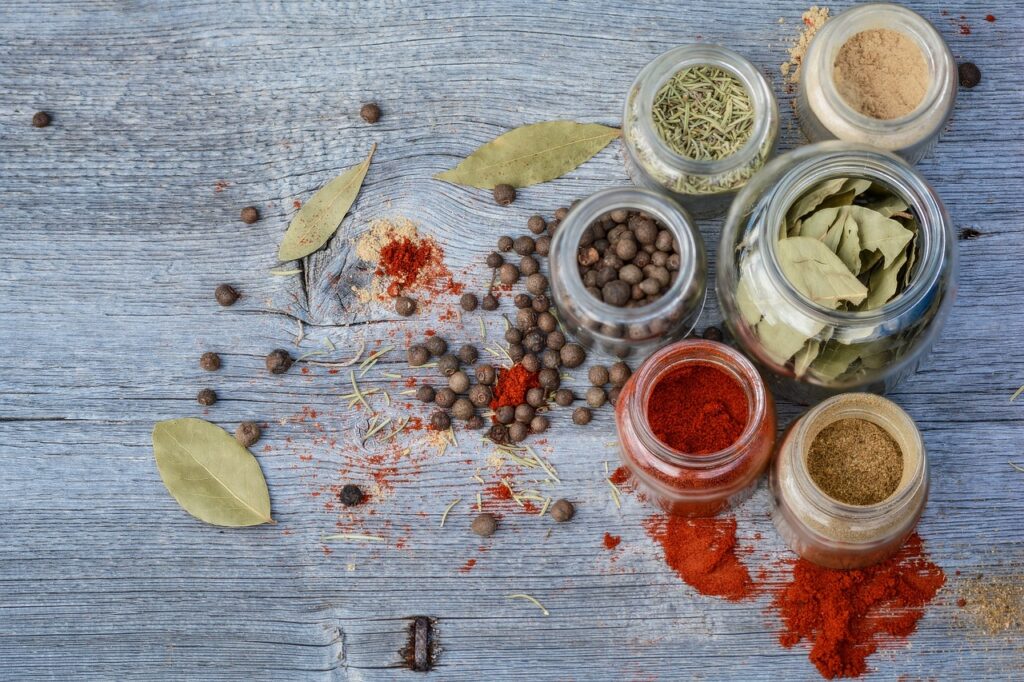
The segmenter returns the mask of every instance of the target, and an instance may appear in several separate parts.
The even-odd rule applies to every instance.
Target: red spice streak
[[[605,548],[609,550],[615,549],[621,542],[621,537],[612,535],[607,532],[604,534],[603,543]]]
[[[965,23],[961,23],[959,27],[959,33],[962,35],[971,35],[971,29],[969,25]]]
[[[688,584],[704,595],[724,597],[729,600],[738,601],[753,594],[753,584],[747,568],[736,557],[736,519],[730,517],[690,518],[668,515],[655,515],[647,519],[643,525],[649,536],[660,543],[664,551],[666,564],[670,567]]]
[[[297,209],[301,209],[302,204],[300,200],[296,199],[297,200],[293,200],[293,208]]]
[[[710,365],[696,364],[681,367],[660,380],[652,391],[647,416],[653,432],[659,439],[673,448],[689,454],[708,454],[727,448],[737,440],[746,426],[748,418],[748,406],[745,394],[738,382],[724,372]]]
[[[470,558],[460,567],[459,571],[463,573],[467,573],[472,570],[476,563],[476,558]]]
[[[404,385],[409,388],[416,386],[417,382],[416,377],[409,376],[404,382]]]
[[[424,267],[436,260],[434,244],[428,240],[413,241],[406,236],[389,242],[381,248],[379,263],[379,272],[392,278],[394,284],[400,288],[405,288],[415,283]]]
[[[985,20],[988,22],[993,23],[996,21],[996,17],[992,14],[988,14],[987,16],[986,14]]]
[[[513,499],[511,490],[506,485],[500,481],[499,481],[485,488],[485,492],[492,498],[496,500],[511,500]]]
[[[623,466],[618,466],[612,473],[609,479],[615,486],[620,486],[626,483],[630,478],[630,471]]]
[[[530,388],[539,387],[539,378],[538,373],[530,372],[522,364],[515,364],[511,369],[499,368],[497,379],[490,406],[492,410],[505,406],[514,406],[524,403],[526,394]]]
[[[792,647],[802,640],[813,642],[809,658],[825,678],[856,677],[867,671],[866,658],[877,650],[879,637],[905,638],[914,632],[927,604],[945,583],[944,571],[928,559],[921,539],[915,532],[896,555],[878,565],[857,570],[836,570],[824,568],[802,559],[795,562],[791,581],[774,597],[773,607],[779,611],[785,629],[778,639],[784,647]]]

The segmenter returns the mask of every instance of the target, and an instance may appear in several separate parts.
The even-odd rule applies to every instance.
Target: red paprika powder
[[[926,556],[921,538],[913,533],[897,554],[879,564],[861,569],[848,570],[826,569],[801,558],[795,562],[791,580],[774,596],[773,605],[782,619],[784,629],[779,638],[783,647],[792,647],[804,639],[812,643],[810,659],[825,678],[856,677],[867,671],[866,658],[877,650],[880,637],[905,638],[914,632],[927,604],[945,583],[944,572]]]
[[[748,570],[739,560],[736,554],[736,519],[732,517],[700,518],[686,518],[670,515],[655,515],[644,521],[644,527],[649,536],[662,546],[666,563],[689,585],[704,595],[722,597],[736,602],[753,593],[753,584]]]
[[[529,389],[540,386],[538,373],[529,371],[521,364],[517,363],[510,368],[499,368],[490,406],[492,410],[506,406],[515,406],[526,402],[526,394]]]
[[[648,407],[647,417],[653,432],[660,440],[676,450],[696,455],[713,453],[725,449],[734,443],[742,433],[748,421],[748,401],[741,386],[735,379],[716,367],[704,364],[686,364],[658,380],[652,392]]]

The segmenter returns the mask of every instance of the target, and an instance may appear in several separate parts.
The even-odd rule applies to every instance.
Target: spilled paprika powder
[[[538,373],[529,371],[521,364],[517,363],[510,368],[499,368],[491,401],[489,405],[492,410],[507,406],[516,406],[526,402],[526,394],[529,389],[540,386]]]
[[[648,518],[643,525],[648,535],[662,546],[666,564],[676,572],[683,581],[704,595],[721,597],[733,601],[738,601],[753,594],[753,584],[748,569],[739,560],[736,553],[736,519],[732,517],[686,518],[670,515],[656,515]]]

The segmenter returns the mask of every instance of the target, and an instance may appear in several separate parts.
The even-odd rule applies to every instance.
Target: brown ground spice
[[[807,461],[810,476],[825,494],[845,504],[864,505],[877,504],[888,497],[896,490],[903,473],[903,455],[897,443],[885,429],[870,421],[852,418],[839,420],[825,427],[814,439],[808,452]]]
[[[923,52],[914,39],[901,32],[890,29],[872,29],[855,34],[840,47],[834,64],[833,78],[840,94],[851,107],[863,114],[881,120],[895,119],[909,114],[922,102],[929,85],[929,71]]]

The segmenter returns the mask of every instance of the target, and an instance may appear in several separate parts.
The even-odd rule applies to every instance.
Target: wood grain
[[[431,180],[485,141],[515,126],[559,117],[618,126],[623,95],[638,70],[656,54],[685,41],[723,42],[747,56],[773,78],[783,113],[783,149],[802,142],[777,71],[805,6],[796,3],[524,2],[209,3],[95,2],[79,4],[10,0],[0,7],[0,223],[8,250],[0,280],[0,500],[0,678],[404,680],[421,676],[402,667],[411,616],[434,616],[440,653],[430,679],[817,679],[804,647],[780,649],[767,593],[739,605],[701,597],[675,578],[640,527],[652,510],[628,495],[616,510],[603,479],[603,461],[615,461],[610,411],[580,430],[558,411],[544,448],[563,481],[553,492],[579,502],[572,525],[506,512],[500,533],[485,544],[467,531],[479,485],[471,477],[488,453],[465,434],[442,456],[422,446],[394,465],[393,487],[350,516],[328,506],[332,486],[353,480],[371,487],[373,467],[351,441],[363,416],[344,407],[347,374],[320,368],[269,377],[262,359],[274,347],[302,354],[332,337],[342,357],[360,340],[400,346],[432,326],[454,343],[479,340],[476,313],[457,323],[436,320],[455,301],[436,299],[428,316],[402,320],[384,308],[356,306],[348,286],[366,281],[348,239],[379,217],[409,216],[444,246],[448,267],[470,290],[482,291],[490,276],[480,264],[499,234],[521,232],[527,219],[607,186],[627,183],[619,142],[560,180],[522,190],[512,207],[496,207],[486,193]],[[1024,378],[1016,341],[1024,334],[1024,302],[1018,282],[1024,232],[1019,180],[1024,174],[1021,9],[1011,0],[967,1],[954,7],[933,1],[911,3],[941,30],[957,57],[977,62],[985,76],[981,87],[963,92],[936,154],[920,164],[960,227],[980,229],[981,238],[960,243],[960,299],[926,367],[893,395],[922,426],[932,464],[932,496],[919,530],[950,581],[911,639],[869,659],[876,678],[1006,679],[1024,675],[1020,637],[982,637],[955,608],[957,581],[978,573],[1020,576],[1024,563],[1024,477],[1006,463],[1022,460],[1022,405],[1007,400]],[[255,449],[270,485],[276,526],[231,531],[205,526],[181,511],[160,483],[149,443],[155,420],[202,415],[231,430],[244,418],[268,425]],[[299,203],[343,169],[357,163],[374,141],[379,147],[356,206],[329,247],[306,260],[301,277],[271,277],[278,242]],[[790,557],[768,519],[764,485],[737,513],[745,563],[778,582]],[[403,389],[383,371],[432,378],[429,370],[410,371],[396,349],[362,379],[364,388]],[[383,545],[320,542],[322,534],[351,529],[388,538]],[[237,285],[245,297],[229,310],[215,305],[212,289],[223,280]],[[208,375],[196,363],[206,349],[222,353],[224,368]],[[374,99],[385,113],[374,127],[359,120],[359,106]],[[702,223],[713,267],[721,220]],[[216,387],[221,402],[204,410],[193,397],[202,386]],[[512,591],[536,595],[552,614],[503,597]],[[264,215],[254,226],[239,222],[238,211],[251,203]],[[53,113],[53,126],[34,130],[29,120],[40,109]],[[600,545],[605,531],[624,537],[614,554]],[[306,322],[306,341],[294,347],[298,318]],[[784,403],[779,420],[786,424],[800,409]],[[443,507],[463,498],[440,530]],[[711,305],[701,325],[719,320]]]

